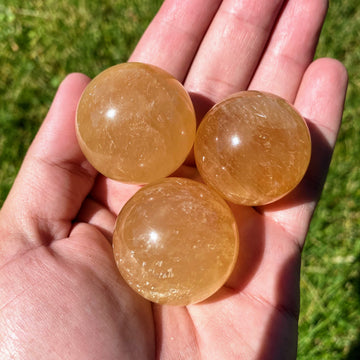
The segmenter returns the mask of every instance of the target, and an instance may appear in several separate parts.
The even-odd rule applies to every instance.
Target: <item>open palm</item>
[[[89,79],[81,74],[73,74],[67,77],[60,87],[49,112],[25,159],[19,174],[0,214],[0,358],[31,359],[278,359],[291,359],[296,357],[300,256],[310,221],[324,182],[341,119],[347,80],[346,72],[341,64],[331,59],[312,60],[328,2],[323,0],[283,1],[192,0],[188,1],[166,0],[129,60],[151,63],[167,70],[183,83],[191,95],[199,118],[215,103],[231,93],[246,89],[264,90],[277,94],[292,102],[308,121],[313,143],[313,155],[309,169],[302,183],[287,197],[271,205],[256,208],[233,206],[242,240],[238,263],[232,276],[223,288],[203,303],[182,307],[153,305],[136,294],[124,283],[117,270],[112,256],[111,236],[116,216],[126,201],[138,190],[138,186],[121,184],[100,176],[84,158],[77,144],[74,127],[76,107],[80,96]],[[195,172],[190,165],[179,170],[183,176],[194,176]]]

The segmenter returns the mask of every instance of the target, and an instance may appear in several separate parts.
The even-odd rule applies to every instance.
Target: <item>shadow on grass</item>
[[[348,355],[345,359],[348,360],[356,360],[360,359],[360,339],[358,339],[358,343],[353,346]]]
[[[343,358],[345,359],[343,360],[359,360],[360,358],[360,330],[359,328],[356,341],[354,341],[347,356]],[[355,280],[354,288],[358,297],[357,299],[359,303],[359,310],[360,308],[360,277],[358,276]],[[354,262],[359,268],[360,264],[360,257],[358,257]]]

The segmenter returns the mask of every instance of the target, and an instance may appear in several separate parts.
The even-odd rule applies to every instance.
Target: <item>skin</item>
[[[231,278],[220,291],[203,303],[184,307],[159,306],[150,303],[131,291],[119,275],[112,256],[111,236],[117,212],[139,187],[117,183],[99,176],[84,158],[77,144],[74,128],[76,106],[80,96],[89,79],[83,74],[71,74],[61,84],[49,112],[28,152],[10,193],[0,212],[0,358],[11,359],[287,359],[296,359],[299,304],[299,275],[302,250],[310,221],[324,183],[341,120],[347,83],[347,74],[342,64],[335,60],[327,58],[312,60],[327,7],[325,0],[272,0],[264,1],[242,0],[166,0],[131,56],[130,61],[148,62],[164,68],[180,80],[191,94],[199,117],[214,103],[232,93],[246,89],[265,90],[281,96],[292,102],[308,122],[313,142],[313,155],[309,169],[302,183],[290,194],[276,203],[258,208],[232,206],[240,228],[240,237],[247,239],[240,247],[239,261]],[[194,177],[194,170],[189,166],[180,169],[180,174]]]

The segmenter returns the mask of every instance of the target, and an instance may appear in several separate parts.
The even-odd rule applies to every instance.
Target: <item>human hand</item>
[[[308,122],[313,142],[313,154],[309,170],[301,184],[289,195],[274,204],[256,208],[233,206],[242,239],[238,263],[231,278],[219,292],[203,303],[184,307],[161,306],[149,303],[130,290],[121,278],[115,266],[110,242],[116,215],[139,186],[120,184],[98,175],[84,158],[77,144],[74,128],[76,106],[80,96],[89,79],[80,74],[73,74],[65,79],[37,136],[29,150],[15,183],[0,213],[0,358],[43,359],[201,359],[288,359],[296,357],[300,257],[310,220],[322,188],[340,124],[347,81],[346,71],[337,61],[329,59],[312,60],[319,33],[326,11],[326,1],[271,1],[199,0],[185,1],[167,0],[139,43],[129,60],[151,63],[167,70],[180,80],[191,94],[199,117],[214,103],[232,93],[248,88],[272,92],[292,102]],[[179,171],[190,176],[194,173],[189,166]]]

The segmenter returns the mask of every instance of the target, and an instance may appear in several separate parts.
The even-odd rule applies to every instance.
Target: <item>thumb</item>
[[[6,245],[6,250],[10,246],[17,251],[24,246],[37,246],[54,239],[66,237],[70,230],[72,221],[78,212],[82,203],[92,186],[97,173],[85,159],[78,145],[75,130],[75,120],[77,104],[81,95],[89,80],[84,74],[72,74],[67,76],[60,86],[48,114],[28,151],[17,177],[0,213],[0,230],[7,230],[8,235],[17,234],[16,240]]]

